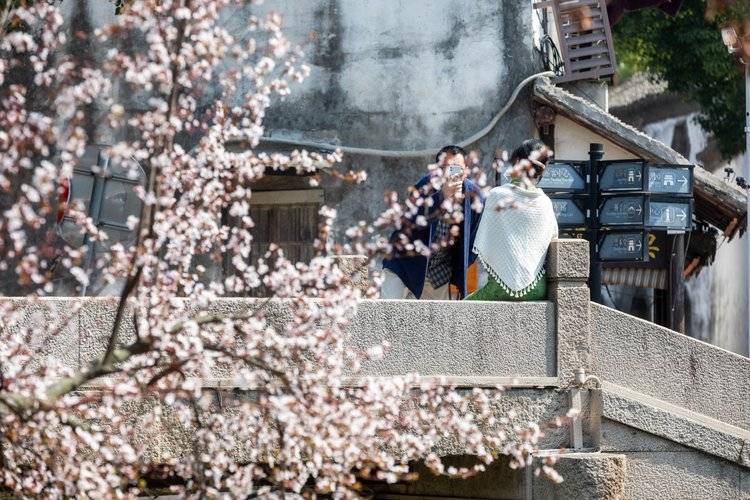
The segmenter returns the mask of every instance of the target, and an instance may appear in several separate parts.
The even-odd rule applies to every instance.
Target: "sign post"
[[[684,233],[692,230],[692,211],[693,165],[652,164],[642,160],[602,160],[604,154],[603,145],[594,143],[590,145],[588,161],[555,161],[548,166],[538,186],[549,193],[559,226],[577,232],[583,230],[590,244],[590,300],[601,303],[602,262],[632,263],[649,261],[648,241],[650,232],[665,232],[672,236],[673,246],[668,267],[670,278],[670,304],[677,305],[665,312],[669,328],[678,328],[685,322],[679,319],[683,297],[679,296],[683,287],[675,282],[683,277],[678,269],[684,259]]]
[[[602,268],[601,263],[598,257],[599,225],[600,224],[599,217],[595,216],[591,220],[588,232],[588,239],[590,243],[590,281],[589,283],[591,300],[598,303],[602,303],[601,286],[602,288]],[[587,176],[588,184],[588,208],[591,214],[595,214],[598,209],[599,201],[599,176],[598,169],[599,161],[603,158],[604,154],[603,145],[598,143],[591,143],[589,153],[589,163]]]

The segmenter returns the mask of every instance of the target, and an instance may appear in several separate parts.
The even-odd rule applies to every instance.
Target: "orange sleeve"
[[[476,261],[470,265],[468,269],[467,276],[467,293],[471,293],[477,290],[478,281],[477,272],[477,267]]]

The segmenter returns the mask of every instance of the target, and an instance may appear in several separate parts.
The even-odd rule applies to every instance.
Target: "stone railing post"
[[[589,372],[593,371],[591,350],[590,313],[590,291],[587,284],[589,272],[589,254],[588,241],[581,239],[561,239],[552,241],[548,250],[547,266],[549,289],[549,297],[556,305],[557,375],[561,386],[567,386],[572,383],[575,370],[583,367]]]

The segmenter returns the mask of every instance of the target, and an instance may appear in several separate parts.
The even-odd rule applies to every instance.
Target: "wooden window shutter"
[[[309,262],[315,254],[313,244],[318,232],[318,213],[323,202],[323,191],[318,188],[308,190],[286,190],[253,192],[250,212],[255,225],[253,233],[255,239],[252,245],[252,253],[255,258],[262,256],[268,249],[269,243],[276,243],[282,248],[287,259],[293,262]]]

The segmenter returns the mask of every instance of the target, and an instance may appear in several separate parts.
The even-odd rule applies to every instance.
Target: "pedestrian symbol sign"
[[[614,161],[604,164],[601,172],[599,182],[601,191],[643,191],[643,183],[645,162],[637,161],[625,160],[627,161]]]
[[[693,182],[693,165],[672,165],[648,164],[642,161],[630,160],[619,160],[615,161],[602,162],[600,169],[599,186],[602,193],[616,192],[646,192],[658,194],[691,195]]]
[[[615,232],[607,233],[602,237],[598,246],[599,254],[599,258],[603,261],[648,261],[648,256],[647,233],[640,231],[635,231],[631,232]]]

